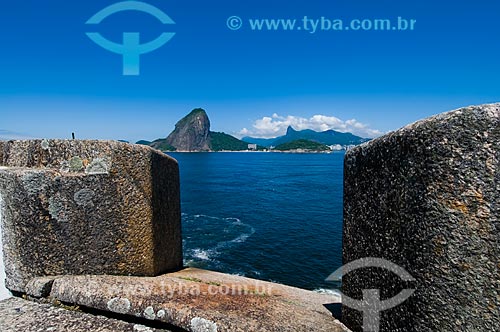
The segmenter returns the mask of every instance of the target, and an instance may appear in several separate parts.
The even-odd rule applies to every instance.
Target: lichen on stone
[[[45,139],[41,141],[41,148],[44,150],[48,150],[50,149],[50,145],[48,140]]]
[[[144,310],[144,316],[146,319],[153,320],[156,318],[156,315],[153,307],[149,306]]]
[[[61,163],[60,170],[62,173],[66,173],[70,172],[70,168],[69,163],[68,161],[64,161]]]
[[[94,205],[92,200],[95,195],[94,191],[90,189],[85,188],[75,192],[74,196],[74,200],[78,206],[89,207],[95,206]]]
[[[205,318],[196,317],[191,320],[191,328],[193,332],[217,332],[217,324],[209,320],[203,319]]]
[[[136,324],[133,326],[133,330],[137,332],[151,332],[154,331],[150,328],[146,326],[138,324]]]
[[[109,165],[108,163],[105,159],[101,158],[97,158],[93,160],[92,160],[85,170],[85,173],[93,175],[98,174],[108,174],[109,172]]]
[[[117,313],[123,314],[127,314],[130,311],[131,305],[130,301],[126,298],[114,297],[116,298],[114,298],[107,302],[107,308],[111,311]]]
[[[32,195],[36,195],[46,189],[46,182],[43,174],[39,172],[29,172],[31,173],[24,174],[22,177],[22,183],[24,188],[28,194]]]
[[[165,310],[162,309],[158,311],[156,315],[159,319],[160,317],[160,319],[165,317],[166,315],[166,314]]]
[[[49,200],[48,212],[52,218],[60,222],[66,222],[67,218],[65,209],[65,205],[59,200],[53,197],[50,197]]]
[[[78,172],[84,169],[83,161],[80,157],[76,156],[69,160],[69,170],[72,172]]]

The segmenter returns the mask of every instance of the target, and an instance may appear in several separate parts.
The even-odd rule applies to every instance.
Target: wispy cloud
[[[335,130],[341,132],[349,132],[362,137],[371,138],[384,134],[382,131],[371,128],[366,124],[360,122],[355,119],[351,119],[345,121],[333,116],[319,115],[315,115],[309,118],[300,117],[288,115],[289,116],[282,116],[275,113],[272,116],[259,119],[254,122],[251,129],[244,128],[237,133],[242,137],[249,136],[263,138],[273,138],[285,134],[289,125],[298,130],[311,129],[317,131]]]
[[[0,140],[16,140],[31,139],[34,138],[28,135],[11,131],[8,130],[0,129]]]

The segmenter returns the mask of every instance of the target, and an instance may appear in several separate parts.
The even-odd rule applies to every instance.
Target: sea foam
[[[184,237],[183,242],[185,255],[184,260],[185,265],[192,266],[215,269],[222,269],[221,263],[218,258],[222,254],[226,253],[230,248],[235,246],[240,245],[255,233],[255,229],[250,225],[243,223],[239,218],[225,218],[210,216],[202,214],[189,214],[183,213],[182,215],[184,230]]]
[[[341,298],[341,294],[340,290],[336,289],[330,289],[318,288],[320,289],[315,289],[314,292],[322,294],[332,295],[337,297],[340,298]]]

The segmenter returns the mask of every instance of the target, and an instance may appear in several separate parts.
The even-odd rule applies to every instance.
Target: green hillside
[[[243,151],[248,149],[248,143],[242,141],[230,135],[220,132],[210,132],[210,145],[212,151]]]
[[[176,151],[177,149],[167,143],[166,139],[159,139],[154,141],[150,144],[149,145],[156,149],[160,150],[161,151]]]
[[[290,142],[281,144],[275,147],[275,150],[282,151],[288,151],[302,149],[300,150],[315,151],[329,151],[330,149],[329,147],[323,144],[316,142],[308,140],[300,139],[302,140],[297,140]]]

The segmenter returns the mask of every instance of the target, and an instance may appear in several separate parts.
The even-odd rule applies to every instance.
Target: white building
[[[334,145],[330,145],[329,148],[333,151],[339,151],[343,150],[343,149],[342,145],[338,144]]]

